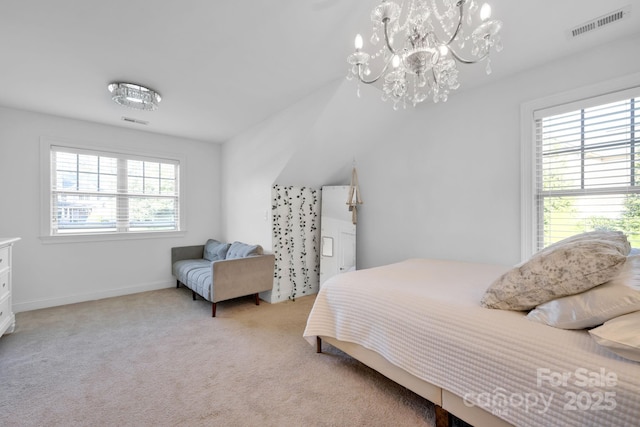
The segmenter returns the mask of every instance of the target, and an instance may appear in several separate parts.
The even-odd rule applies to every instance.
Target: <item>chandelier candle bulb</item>
[[[502,48],[500,33],[502,22],[491,19],[491,6],[485,2],[480,9],[475,0],[406,0],[399,4],[391,0],[384,0],[373,8],[370,16],[373,28],[371,39],[373,46],[380,39],[384,40],[383,46],[371,55],[364,51],[362,35],[358,34],[355,39],[355,52],[348,56],[347,60],[351,67],[348,75],[350,79],[357,78],[359,82],[366,84],[382,82],[382,100],[392,99],[395,109],[408,103],[416,105],[429,98],[435,102],[446,101],[450,92],[458,88],[458,65],[477,63],[489,59],[492,49],[499,52]],[[488,62],[486,70],[490,73],[490,67]]]
[[[485,21],[491,17],[491,7],[488,3],[484,3],[482,7],[481,6],[480,17],[482,21]]]

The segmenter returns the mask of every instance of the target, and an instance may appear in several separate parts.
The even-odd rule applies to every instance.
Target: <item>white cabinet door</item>
[[[320,287],[329,278],[340,273],[356,269],[356,227],[352,222],[352,215],[348,208],[347,201],[349,193],[349,186],[322,186],[321,231]]]

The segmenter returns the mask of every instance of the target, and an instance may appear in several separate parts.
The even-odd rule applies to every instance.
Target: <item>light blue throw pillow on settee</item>
[[[237,242],[232,243],[226,254],[226,259],[231,259],[244,258],[248,256],[255,255],[259,255],[258,250],[258,245],[249,245],[241,242]]]
[[[223,243],[218,241],[214,239],[210,239],[205,243],[203,258],[209,261],[213,261],[222,260],[226,259],[227,253],[231,245],[228,243]]]

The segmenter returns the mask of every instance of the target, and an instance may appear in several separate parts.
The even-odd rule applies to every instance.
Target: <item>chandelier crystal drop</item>
[[[475,0],[405,0],[400,5],[392,1],[384,0],[370,12],[373,29],[370,41],[375,50],[372,54],[363,51],[364,41],[359,33],[355,40],[355,51],[346,59],[350,65],[347,78],[351,80],[355,77],[360,83],[371,84],[381,81],[383,101],[392,100],[394,111],[411,103],[413,107],[429,98],[435,103],[441,101],[446,102],[451,91],[459,88],[457,64],[472,64],[486,60],[486,73],[491,74],[490,55],[493,48],[498,52],[502,50],[500,35],[501,21],[491,19],[491,7],[485,3],[480,8]],[[374,61],[379,71],[371,78]]]
[[[108,85],[109,92],[111,92],[113,101],[120,105],[140,110],[152,111],[157,109],[161,98],[160,94],[153,90],[137,84],[120,82],[116,82]]]

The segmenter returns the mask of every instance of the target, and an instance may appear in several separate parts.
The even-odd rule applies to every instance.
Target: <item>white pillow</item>
[[[631,312],[640,310],[640,255],[628,256],[620,275],[606,283],[581,293],[556,299],[540,305],[527,314],[528,319],[540,322],[555,327],[565,329],[579,329],[588,328],[600,325],[608,320]]]
[[[630,249],[626,236],[618,232],[598,232],[596,233],[586,233],[566,239],[538,252],[527,262],[508,271],[490,285],[482,299],[481,304],[488,308],[512,310],[530,310],[538,305],[557,298],[583,292],[608,281],[617,276],[625,262]]]
[[[606,322],[602,326],[589,330],[590,335],[598,344],[607,348],[613,352],[624,358],[640,362],[640,310],[632,313],[617,317]]]

